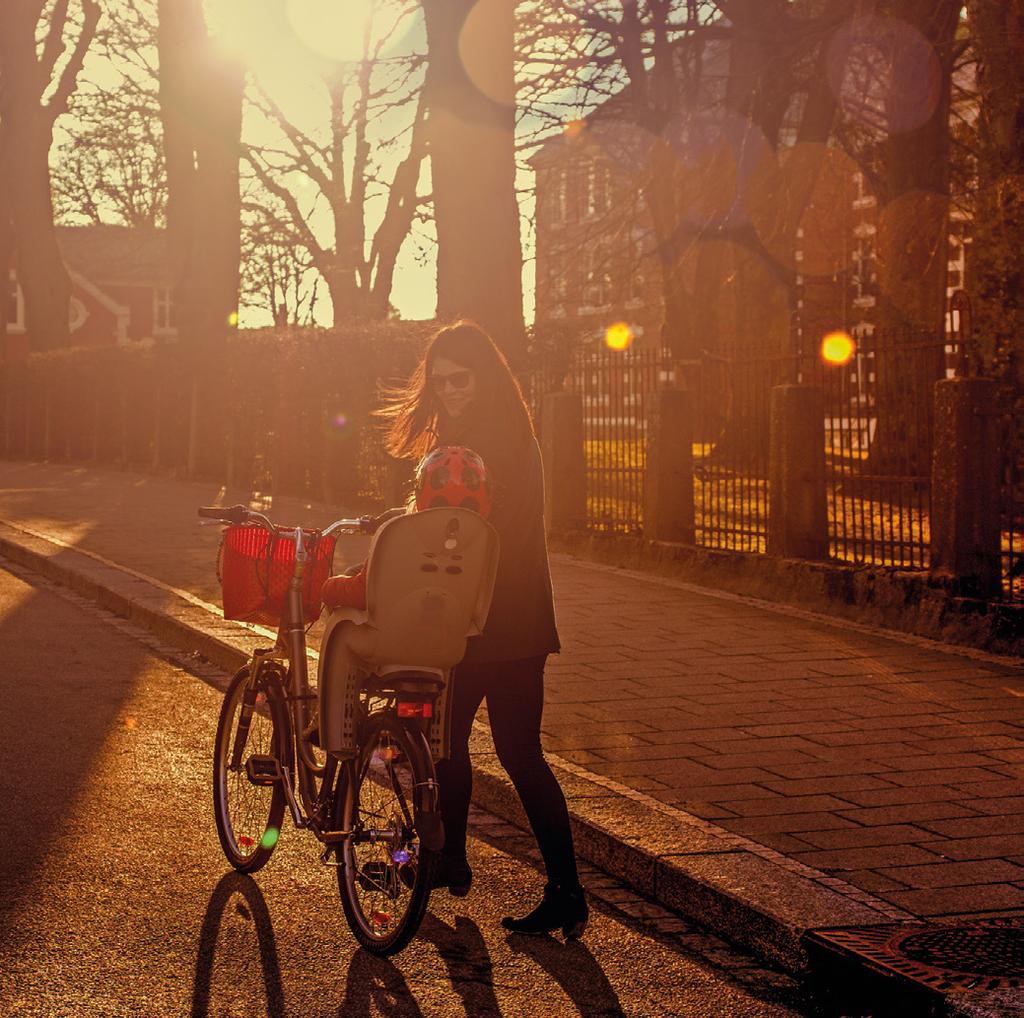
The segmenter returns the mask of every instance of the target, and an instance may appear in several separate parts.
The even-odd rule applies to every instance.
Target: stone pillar
[[[553,530],[583,526],[586,516],[586,480],[584,450],[582,397],[577,393],[558,392],[545,395],[542,407],[541,442],[544,465],[545,499],[545,513],[548,528]]]
[[[656,391],[648,415],[647,428],[644,509],[644,536],[651,540],[694,543],[694,490],[692,444],[692,415],[689,393],[675,389]]]
[[[982,598],[998,596],[1001,586],[1000,522],[1000,468],[999,419],[993,414],[997,388],[992,380],[979,378],[944,379],[935,384],[935,401],[930,523],[930,563],[932,575],[949,583],[959,595]]]
[[[824,401],[822,391],[811,385],[785,384],[771,389],[770,424],[768,554],[810,560],[825,559],[828,554],[828,528],[825,460]]]

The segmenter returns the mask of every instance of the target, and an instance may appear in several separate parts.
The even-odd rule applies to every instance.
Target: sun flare
[[[322,56],[342,62],[359,61],[363,55],[365,38],[372,27],[375,5],[374,0],[287,0],[286,7],[289,24],[300,41],[307,47]]]

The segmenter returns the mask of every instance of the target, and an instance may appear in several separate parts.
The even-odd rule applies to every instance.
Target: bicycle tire
[[[253,784],[248,777],[244,763],[252,755],[274,755],[283,767],[291,765],[291,739],[280,671],[272,666],[264,666],[258,679],[245,739],[238,751],[238,763],[232,764],[231,760],[245,705],[246,694],[252,692],[247,666],[235,673],[225,694],[218,721],[213,763],[213,808],[219,839],[226,858],[236,871],[252,874],[264,866],[272,854],[279,838],[285,805],[285,794],[280,782],[265,786]]]
[[[419,732],[411,731],[389,712],[368,719],[356,759],[345,764],[336,787],[335,822],[342,829],[359,832],[339,846],[337,875],[340,895],[347,922],[360,945],[373,954],[387,957],[403,949],[417,932],[428,905],[437,853],[422,847],[416,823],[426,804],[423,797],[437,794],[434,767],[426,741]],[[369,840],[368,830],[389,830],[391,842]],[[406,801],[404,807],[398,802],[399,788]],[[413,790],[421,789],[417,803]],[[388,806],[389,796],[396,801]]]

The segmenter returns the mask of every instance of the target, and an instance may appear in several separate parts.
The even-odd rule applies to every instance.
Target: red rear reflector
[[[432,717],[432,704],[428,702],[399,702],[397,706],[397,713],[399,718],[421,717],[428,718]]]

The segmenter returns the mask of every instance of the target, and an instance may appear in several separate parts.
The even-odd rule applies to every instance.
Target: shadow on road
[[[0,747],[0,796],[8,823],[0,856],[0,914],[17,915],[18,909],[35,895],[34,881],[49,857],[66,851],[75,842],[79,800],[103,763],[112,734],[136,723],[124,714],[125,704],[132,697],[147,653],[141,645],[125,640],[65,600],[37,586],[38,581],[18,567],[14,576],[0,566],[0,645],[4,662],[0,672],[0,701],[3,705],[4,734]],[[17,920],[0,921],[0,944],[16,933]]]
[[[493,967],[482,932],[472,919],[460,916],[456,918],[454,926],[450,926],[432,914],[427,914],[421,927],[419,937],[434,944],[446,965],[453,988],[463,1002],[466,1014],[479,1018],[501,1018],[501,1011],[496,997],[493,980]]]
[[[551,936],[539,937],[513,935],[508,936],[507,942],[513,952],[527,956],[554,978],[577,1007],[581,1018],[612,1018],[625,1015],[618,997],[597,960],[582,941],[563,942]]]
[[[282,1018],[285,1014],[284,995],[276,944],[268,908],[258,885],[248,876],[230,871],[216,885],[208,903],[201,928],[196,961],[191,1013],[192,1018],[206,1018],[210,1013],[211,986],[217,942],[224,913],[228,905],[236,895],[242,897],[234,906],[255,924],[267,1004],[266,1013],[270,1018]]]
[[[389,959],[379,957],[363,949],[354,952],[348,969],[344,999],[337,1012],[338,1018],[367,1018],[378,1015],[388,1018],[423,1018],[423,1013],[399,970]]]

